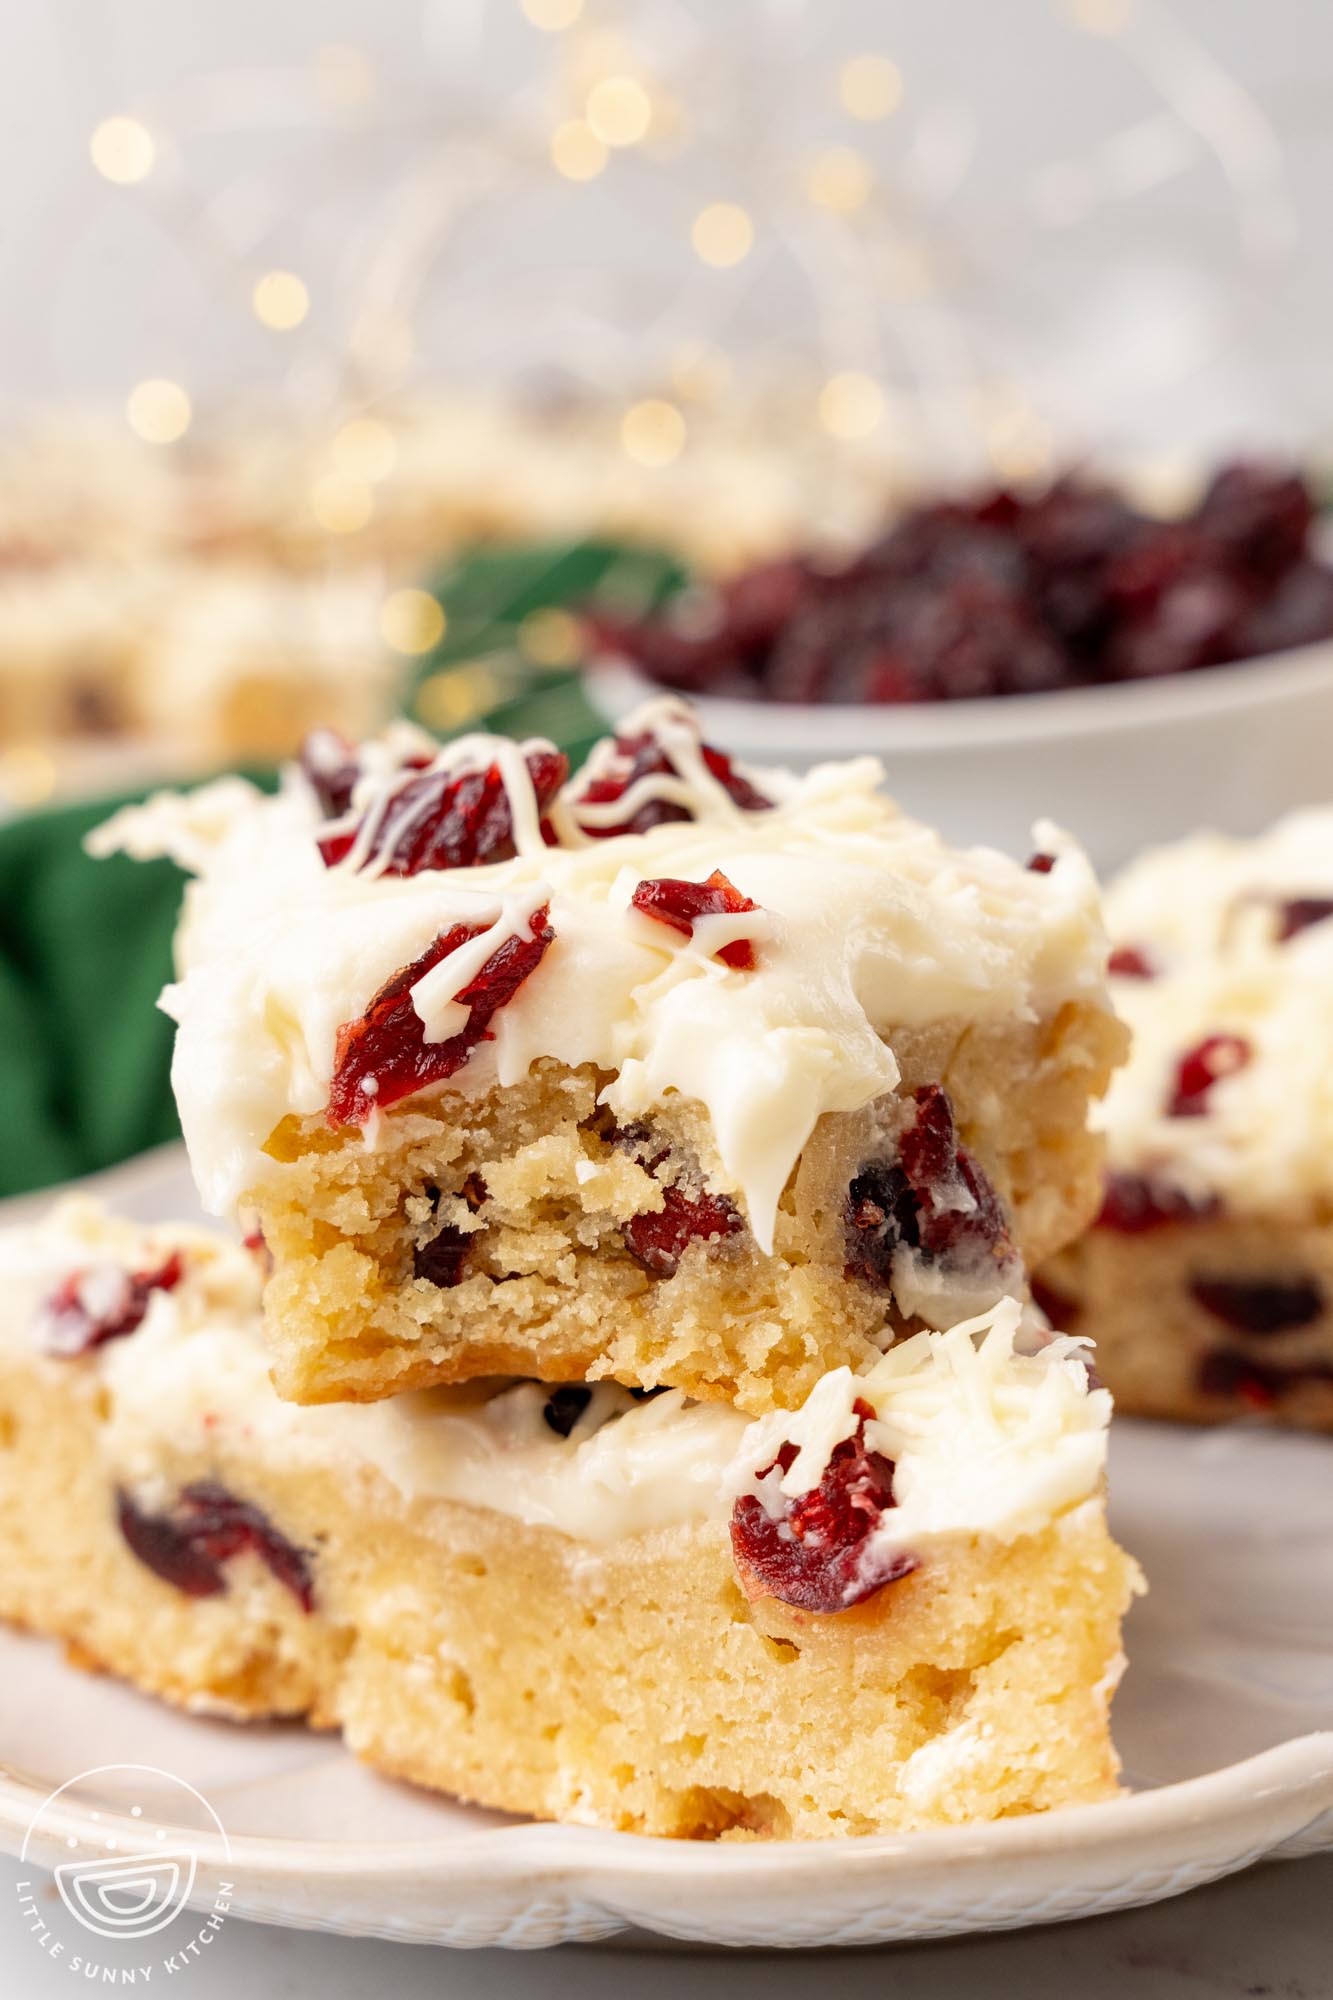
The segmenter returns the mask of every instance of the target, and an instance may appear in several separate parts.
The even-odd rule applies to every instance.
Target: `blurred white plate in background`
[[[986,843],[1022,858],[1031,850],[1033,821],[1045,817],[1078,835],[1101,872],[1120,867],[1143,848],[1210,826],[1236,835],[1258,833],[1288,809],[1333,801],[1333,645],[1332,641],[1252,661],[1149,681],[1016,697],[895,705],[816,705],[705,697],[696,699],[706,739],[745,762],[806,768],[818,762],[875,753],[885,764],[888,789],[902,805],[959,844]],[[664,691],[620,660],[604,660],[587,674],[587,694],[610,722]]]

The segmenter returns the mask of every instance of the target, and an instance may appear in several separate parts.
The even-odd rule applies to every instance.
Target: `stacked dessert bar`
[[[0,1502],[14,1549],[0,1610],[71,1641],[79,1655],[191,1706],[311,1716],[381,1769],[497,1807],[662,1834],[834,1835],[990,1818],[1106,1796],[1116,1781],[1107,1715],[1136,1568],[1108,1537],[1102,1496],[1109,1395],[1092,1382],[1080,1342],[1048,1333],[1024,1303],[1027,1269],[1075,1236],[1098,1201],[1102,1167],[1087,1115],[1122,1047],[1106,998],[1097,890],[1081,853],[1050,828],[1026,869],[989,852],[953,853],[879,794],[873,760],[793,775],[744,769],[702,741],[690,711],[669,699],[640,712],[572,778],[552,745],[472,736],[445,747],[406,729],[356,751],[321,737],[272,799],[235,780],[122,814],[97,845],[175,856],[194,872],[179,937],[174,1085],[204,1204],[247,1230],[246,1248],[187,1228],[139,1232],[78,1204],[0,1246]]]
[[[1333,810],[1293,814],[1257,840],[1200,835],[1141,857],[1111,889],[1106,903],[1115,947],[1110,960],[1116,1004],[1132,1031],[1131,1055],[1099,1110],[1108,1138],[1108,1182],[1096,1226],[1042,1270],[1037,1290],[1052,1315],[1096,1339],[1099,1368],[1125,1410],[1208,1422],[1243,1414],[1333,1432],[1333,1159],[1327,1141],[1333,1114]]]

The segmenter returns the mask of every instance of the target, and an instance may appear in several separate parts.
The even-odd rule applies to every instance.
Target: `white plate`
[[[49,1643],[0,1633],[0,1848],[18,1854],[34,1813],[50,1790],[100,1763],[152,1765],[198,1787],[218,1814],[229,1838],[183,1830],[199,1859],[192,1903],[204,1908],[230,1879],[235,1914],[287,1925],[463,1945],[539,1946],[638,1930],[703,1944],[732,1946],[870,1944],[1046,1922],[1156,1901],[1265,1858],[1333,1848],[1333,1452],[1327,1442],[1246,1431],[1203,1433],[1126,1422],[1117,1426],[1111,1473],[1116,1532],[1141,1559],[1154,1587],[1129,1621],[1130,1669],[1116,1705],[1116,1731],[1133,1793],[1112,1803],[959,1831],[814,1844],[682,1844],[586,1829],[523,1824],[384,1781],[351,1761],[333,1740],[287,1726],[238,1726],[188,1717],[65,1666]],[[70,1837],[106,1836],[136,1832],[95,1781],[43,1819],[30,1859],[53,1866]],[[122,1208],[144,1217],[191,1212],[179,1154],[171,1148],[103,1181]]]

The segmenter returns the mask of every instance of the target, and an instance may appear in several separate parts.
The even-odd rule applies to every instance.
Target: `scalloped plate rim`
[[[230,1858],[231,1863],[335,1880],[392,1868],[445,1866],[456,1881],[460,1871],[513,1861],[544,1877],[553,1858],[546,1850],[579,1843],[578,1863],[634,1875],[664,1868],[677,1874],[753,1878],[800,1871],[821,1860],[860,1872],[1029,1860],[1060,1851],[1089,1856],[1127,1839],[1199,1829],[1219,1832],[1283,1801],[1308,1803],[1309,1818],[1275,1835],[1276,1848],[1333,1812],[1333,1734],[1332,1730],[1303,1735],[1218,1770],[1110,1800],[975,1825],[827,1841],[696,1843],[567,1824],[533,1822],[437,1837],[382,1841],[325,1841],[266,1835],[207,1836],[189,1833],[202,1861]],[[52,1787],[0,1764],[0,1850],[16,1855],[31,1818]],[[88,1823],[76,1807],[52,1820],[53,1835]],[[132,1820],[102,1811],[102,1824],[133,1832]],[[558,1860],[561,1875],[575,1863],[572,1856]],[[1333,1850],[1333,1821],[1323,1843]],[[1310,1769],[1293,1768],[1310,1757]]]

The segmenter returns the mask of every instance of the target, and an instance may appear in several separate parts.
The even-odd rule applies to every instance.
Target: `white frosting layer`
[[[1024,1307],[1006,1298],[985,1313],[942,1333],[923,1332],[895,1346],[863,1377],[841,1367],[823,1377],[798,1412],[776,1412],[752,1424],[728,1473],[728,1492],[757,1494],[776,1518],[784,1501],[815,1488],[835,1447],[857,1430],[856,1401],[869,1405],[875,1416],[866,1422],[866,1445],[894,1462],[894,1506],[883,1513],[873,1539],[877,1549],[918,1549],[930,1539],[957,1533],[987,1533],[1006,1540],[1033,1531],[1098,1490],[1104,1468],[1111,1399],[1106,1389],[1089,1389],[1084,1343],[1061,1335],[1032,1354],[1020,1351]],[[786,1441],[798,1446],[797,1456],[785,1475],[773,1461]]]
[[[179,1026],[173,1079],[195,1174],[208,1209],[223,1214],[277,1169],[260,1149],[286,1113],[318,1115],[327,1105],[338,1027],[359,1018],[380,986],[455,923],[486,924],[486,938],[444,962],[414,996],[431,1041],[456,1033],[464,1015],[452,998],[483,959],[547,902],[555,941],[449,1088],[472,1090],[518,1081],[541,1056],[618,1072],[606,1100],[626,1118],[649,1111],[674,1091],[698,1102],[708,1114],[723,1170],[767,1249],[781,1189],[818,1116],[862,1107],[898,1081],[889,1039],[895,1029],[1046,1015],[1074,996],[1100,996],[1104,951],[1095,881],[1079,849],[1047,827],[1039,843],[1059,856],[1051,873],[1034,873],[987,849],[955,853],[876,790],[882,774],[875,759],[820,767],[799,780],[781,772],[754,774],[773,811],[740,811],[704,766],[687,709],[666,700],[623,726],[623,735],[655,725],[683,775],[645,788],[686,804],[696,817],[635,835],[588,839],[599,809],[579,802],[577,779],[551,811],[562,845],[544,846],[518,748],[498,739],[463,739],[437,757],[451,770],[498,760],[510,789],[521,853],[506,863],[391,879],[377,872],[364,837],[340,866],[326,869],[317,850],[318,808],[299,778],[271,800],[231,779],[186,798],[161,798],[121,815],[95,841],[95,851],[169,852],[197,874],[178,945],[182,977],[163,999]],[[691,939],[630,909],[634,886],[647,877],[705,878],[717,868],[760,908],[757,916],[706,920]],[[402,737],[357,789],[356,811],[394,818],[382,792]],[[739,932],[755,939],[755,969],[734,971],[714,955]],[[622,815],[640,803],[641,785],[618,808]]]
[[[1234,1212],[1295,1214],[1330,1198],[1333,1179],[1333,920],[1319,921],[1282,940],[1281,905],[1300,898],[1333,898],[1333,808],[1291,815],[1258,840],[1242,841],[1205,833],[1141,857],[1107,893],[1108,924],[1115,943],[1142,951],[1157,976],[1114,979],[1114,999],[1133,1034],[1132,1054],[1094,1115],[1105,1126],[1112,1168],[1158,1174],[1197,1197],[1218,1194]],[[1168,1114],[1179,1059],[1208,1035],[1240,1035],[1251,1048],[1249,1063],[1213,1084],[1199,1116],[1173,1117]]]
[[[548,1392],[537,1384],[488,1382],[411,1394],[370,1406],[297,1407],[274,1395],[261,1337],[258,1275],[249,1254],[207,1233],[177,1229],[143,1230],[109,1220],[93,1203],[63,1203],[40,1228],[0,1235],[0,1343],[29,1354],[39,1345],[42,1305],[69,1274],[111,1264],[134,1272],[157,1268],[178,1245],[185,1253],[185,1275],[174,1291],[154,1293],[140,1329],[81,1358],[48,1360],[49,1369],[94,1370],[109,1396],[103,1448],[113,1477],[152,1489],[170,1467],[199,1462],[224,1447],[265,1463],[375,1467],[404,1497],[449,1499],[492,1509],[595,1545],[688,1521],[726,1517],[737,1493],[753,1489],[776,1501],[774,1476],[758,1478],[788,1438],[802,1449],[780,1489],[790,1495],[817,1484],[833,1447],[856,1427],[851,1403],[861,1395],[875,1410],[867,1441],[894,1459],[897,1506],[884,1515],[879,1533],[895,1546],[977,1531],[1006,1539],[1031,1531],[1100,1489],[1110,1398],[1088,1390],[1076,1343],[1058,1340],[1031,1357],[1014,1350],[1021,1310],[1013,1300],[944,1335],[920,1334],[892,1351],[864,1378],[839,1369],[822,1380],[801,1410],[750,1422],[726,1405],[691,1405],[676,1391],[638,1403],[616,1385],[599,1385],[568,1439],[556,1436],[542,1415]]]

